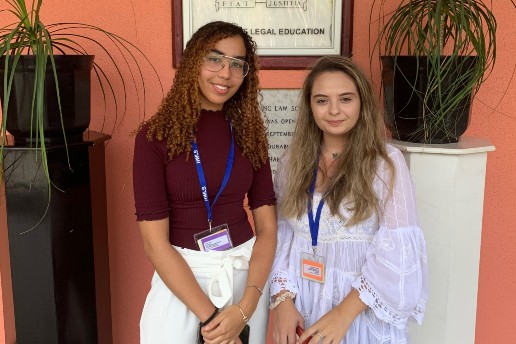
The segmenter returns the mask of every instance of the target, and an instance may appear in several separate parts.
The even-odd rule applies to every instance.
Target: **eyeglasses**
[[[249,64],[245,61],[232,57],[227,56],[213,52],[210,52],[204,59],[204,66],[208,71],[215,72],[221,71],[224,67],[227,60],[229,63],[229,68],[231,75],[236,77],[243,78],[248,74],[249,70]]]

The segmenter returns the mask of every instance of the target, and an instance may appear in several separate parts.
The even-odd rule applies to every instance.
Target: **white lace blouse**
[[[380,162],[374,182],[374,187],[383,210],[380,216],[375,215],[355,226],[346,226],[338,216],[331,216],[328,206],[323,206],[320,223],[317,254],[326,257],[326,272],[324,284],[301,278],[300,253],[312,252],[310,231],[306,214],[299,219],[278,217],[278,245],[270,279],[270,294],[274,295],[283,289],[296,293],[295,305],[305,319],[305,328],[309,327],[345,298],[352,288],[358,289],[361,300],[369,307],[355,319],[342,343],[353,344],[408,343],[406,327],[408,319],[413,318],[421,325],[428,296],[428,271],[425,239],[418,223],[413,183],[401,151],[387,144],[387,151],[394,164],[395,170],[394,190],[390,196],[388,188],[389,174],[384,161]],[[275,181],[276,198],[281,202],[286,174],[285,167],[288,156],[287,151],[278,165]],[[315,192],[312,208],[317,208],[322,195]],[[340,211],[345,215],[350,213],[342,206]]]

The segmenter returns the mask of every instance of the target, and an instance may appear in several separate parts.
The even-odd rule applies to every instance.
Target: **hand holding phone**
[[[297,326],[296,329],[296,333],[300,338],[303,333],[304,331],[304,329],[299,326]],[[302,344],[308,344],[310,340],[311,340],[313,336],[311,336],[305,340]]]

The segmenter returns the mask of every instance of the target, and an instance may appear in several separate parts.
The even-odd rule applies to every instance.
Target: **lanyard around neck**
[[[322,197],[319,203],[316,211],[315,220],[313,216],[312,206],[313,198],[317,176],[318,168],[318,163],[314,171],[314,175],[312,183],[310,187],[309,198],[307,203],[308,212],[307,212],[312,243],[312,247],[315,255],[317,245],[320,220],[322,209],[324,205],[324,200]]]
[[[216,201],[222,192],[225,188],[228,182],[231,172],[234,159],[234,139],[232,129],[231,122],[229,122],[230,128],[231,144],[229,153],[226,165],[226,168],[222,182],[218,192],[215,197],[212,204],[209,202],[207,185],[204,173],[202,166],[199,152],[197,142],[193,141],[191,144],[198,176],[201,188],[201,191],[208,214],[208,219],[209,227],[211,230],[212,216],[212,210]]]

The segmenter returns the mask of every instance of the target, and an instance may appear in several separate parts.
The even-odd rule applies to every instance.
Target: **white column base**
[[[412,344],[473,344],[475,339],[476,314],[481,233],[487,153],[495,149],[488,140],[476,138],[463,138],[458,144],[426,145],[395,141],[391,142],[403,152],[416,187],[416,195],[421,225],[427,242],[430,276],[430,296],[422,327],[412,324],[409,330]]]

